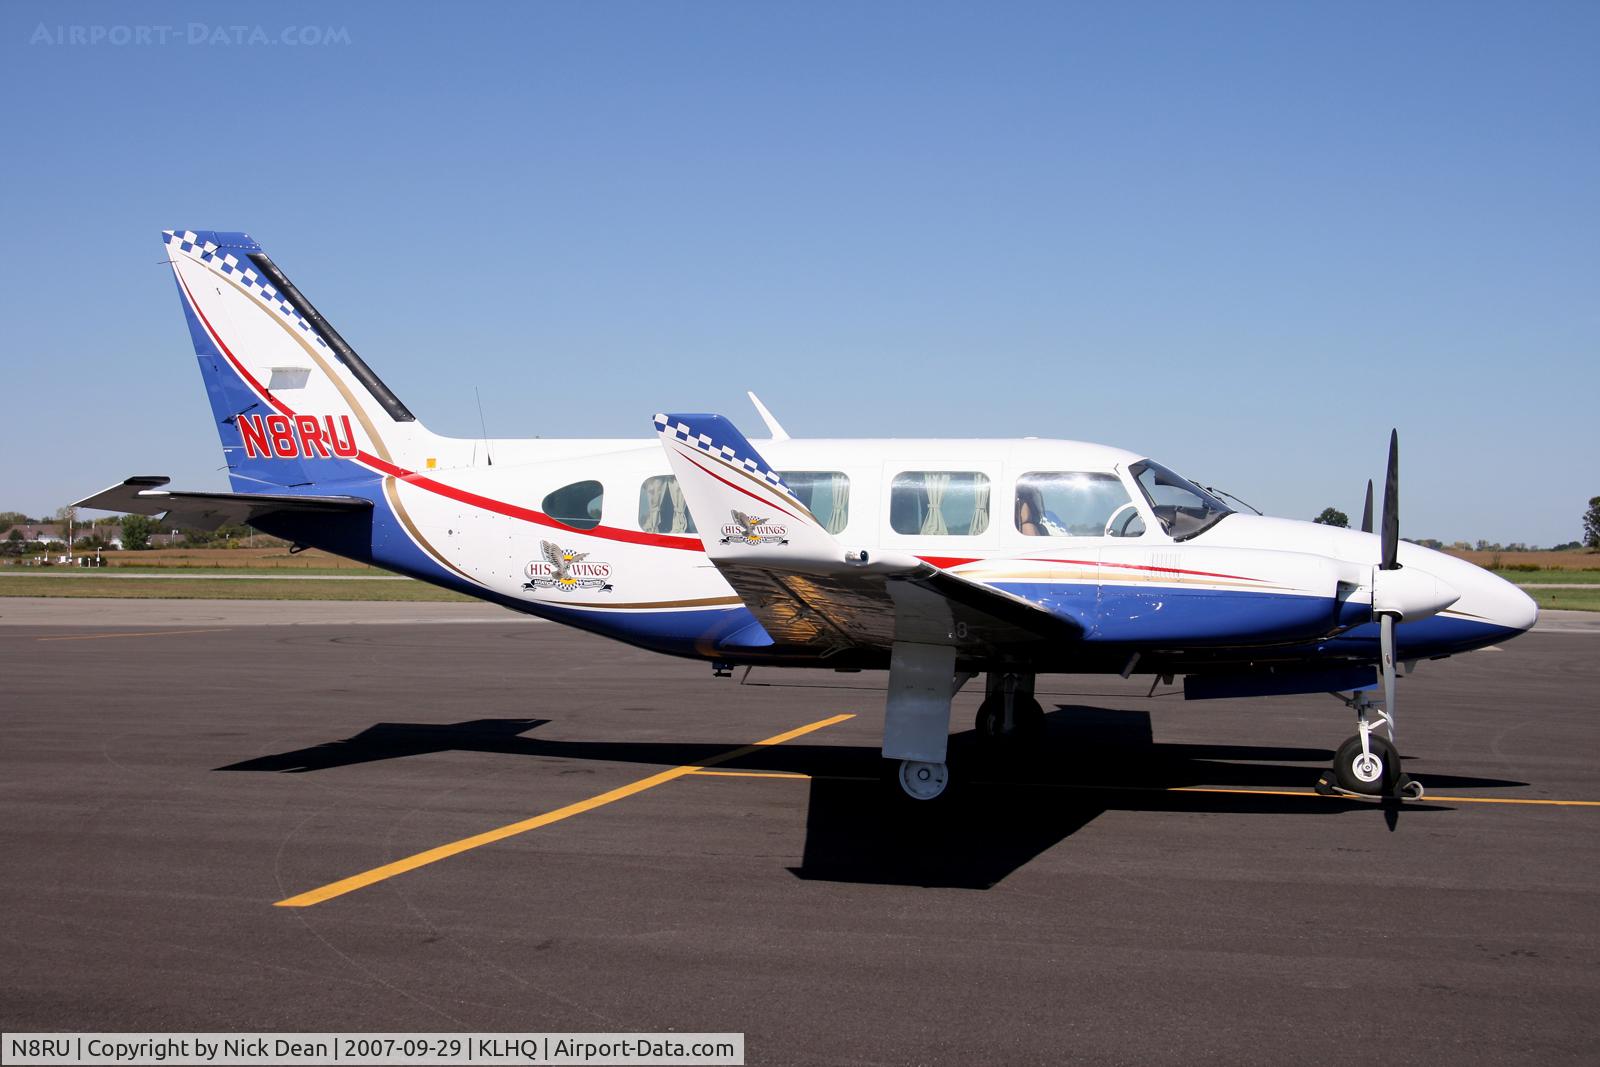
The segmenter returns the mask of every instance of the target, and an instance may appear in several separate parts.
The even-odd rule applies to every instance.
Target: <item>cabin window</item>
[[[779,471],[780,476],[799,500],[806,506],[830,534],[839,534],[848,523],[850,480],[843,472],[812,471]]]
[[[697,532],[693,518],[688,510],[681,487],[673,475],[649,477],[642,483],[639,496],[639,526],[642,531],[650,533],[693,534]]]
[[[544,498],[541,508],[549,517],[570,527],[587,530],[596,527],[600,522],[602,511],[603,487],[599,481],[586,480],[567,485],[551,492]]]
[[[1028,536],[1138,536],[1144,532],[1143,522],[1121,480],[1113,474],[1096,472],[1030,472],[1017,479],[1014,513],[1016,530]]]
[[[980,472],[912,471],[897,474],[891,483],[890,524],[895,533],[934,536],[955,535],[977,535],[985,532],[989,524],[990,480]]]

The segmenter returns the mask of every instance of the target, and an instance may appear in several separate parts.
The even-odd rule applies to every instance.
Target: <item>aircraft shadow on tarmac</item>
[[[1148,713],[1062,704],[1047,715],[1047,738],[1022,752],[983,753],[972,730],[951,735],[950,761],[958,776],[946,796],[929,805],[908,801],[891,782],[876,747],[796,744],[766,747],[717,765],[717,769],[798,773],[811,775],[806,844],[796,877],[816,880],[987,889],[1108,810],[1323,816],[1376,808],[1371,802],[1264,793],[1182,792],[1185,787],[1309,792],[1334,753],[1328,749],[1154,742]],[[550,719],[478,719],[454,724],[379,723],[347,739],[227,765],[216,770],[303,773],[447,751],[531,756],[558,763],[591,761],[674,766],[702,764],[739,746],[727,744],[562,741],[523,737]],[[1425,773],[1413,759],[1407,767],[1432,790],[1519,787],[1523,782]],[[1419,814],[1450,809],[1426,801],[1404,805],[1405,812]],[[1391,831],[1397,827],[1398,809],[1385,811]]]

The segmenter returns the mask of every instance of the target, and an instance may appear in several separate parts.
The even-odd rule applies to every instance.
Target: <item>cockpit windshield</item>
[[[1133,465],[1130,470],[1166,533],[1175,540],[1182,541],[1195,537],[1232,512],[1226,505],[1194,483],[1150,460],[1143,460]]]

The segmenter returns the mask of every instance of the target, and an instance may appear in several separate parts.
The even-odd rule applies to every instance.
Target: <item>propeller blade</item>
[[[1363,533],[1373,533],[1373,483],[1370,478],[1367,485],[1365,501],[1360,528]]]
[[[1380,617],[1381,676],[1384,695],[1384,709],[1388,722],[1389,741],[1398,748],[1395,730],[1395,680],[1394,615],[1385,614]]]
[[[1397,568],[1397,552],[1399,536],[1399,522],[1398,499],[1399,488],[1398,443],[1397,430],[1392,430],[1389,451],[1385,489],[1382,506],[1381,551],[1381,570],[1392,570]]]

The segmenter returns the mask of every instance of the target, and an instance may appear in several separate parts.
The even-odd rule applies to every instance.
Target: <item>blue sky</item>
[[[100,5],[20,2],[0,6],[5,234],[0,280],[10,321],[0,415],[9,447],[0,508],[42,513],[132,473],[165,473],[189,488],[225,488],[220,453],[157,234],[163,228],[247,229],[427,425],[446,434],[478,434],[477,387],[492,436],[646,436],[655,410],[716,410],[759,429],[742,391],[755,388],[796,436],[1054,436],[1099,441],[1142,452],[1273,513],[1308,518],[1330,503],[1356,515],[1366,478],[1380,475],[1389,427],[1402,431],[1404,535],[1551,543],[1578,538],[1586,499],[1600,493],[1596,401],[1600,394],[1600,7],[1592,3],[930,4],[488,4],[449,9],[390,5]]]

